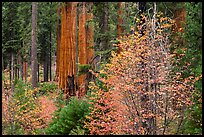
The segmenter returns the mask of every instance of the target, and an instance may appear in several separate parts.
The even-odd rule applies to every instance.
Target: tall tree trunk
[[[76,34],[77,30],[77,26],[75,25],[77,25],[76,21],[77,15],[77,6],[78,2],[73,2],[71,15],[72,17],[72,30],[73,34],[71,38],[72,48],[72,65],[73,63],[72,67],[73,66],[72,70],[73,82],[71,83],[75,84],[73,86],[73,95],[76,95],[77,85],[76,77],[77,73],[76,64],[76,55],[77,57],[76,50],[77,50],[76,45],[77,43],[76,42],[77,32]]]
[[[87,64],[87,52],[86,35],[86,26],[85,28],[86,22],[86,11],[85,2],[83,2],[82,5],[82,10],[79,15],[79,43],[78,41],[79,47],[78,46],[79,52],[79,63],[83,65]],[[85,84],[86,74],[83,74],[79,76],[78,80],[79,92],[79,96],[83,96],[84,93],[81,93],[85,91]]]
[[[91,24],[88,24],[86,31],[86,36],[87,40],[86,38],[87,52],[87,62],[90,66],[91,64],[92,59],[93,61],[94,53],[94,32],[93,27],[95,27]],[[86,15],[86,22],[88,22],[92,20],[93,18],[93,14],[91,8],[93,4],[94,3],[90,2],[88,3],[87,4],[87,9],[88,11]],[[92,76],[92,75],[89,71],[87,74],[87,78],[85,82],[85,90],[84,95],[85,95],[88,88],[88,84],[90,80],[91,82]]]
[[[61,32],[59,60],[59,87],[64,90],[65,96],[67,98],[69,97],[67,96],[72,96],[76,95],[75,89],[76,83],[75,76],[76,76],[75,72],[76,64],[75,57],[76,59],[76,37],[76,33],[75,35],[76,29],[75,22],[74,22],[76,19],[76,2],[68,2],[62,7],[61,22]]]
[[[50,58],[49,56],[50,60],[48,61],[50,61],[49,65],[50,69],[49,67],[50,72],[49,70],[50,74],[50,81],[52,81],[52,47],[51,49],[52,45],[52,24],[51,26],[52,22],[50,20],[50,32],[49,30],[50,34],[49,33],[50,37],[49,39],[50,39],[49,49],[50,51]],[[51,12],[53,10],[50,10],[50,18],[52,17],[52,13]],[[50,9],[52,9],[52,1],[50,4]]]
[[[47,53],[46,52],[45,58],[43,64],[43,72],[44,76],[43,74],[44,78],[44,82],[48,82],[48,66],[49,58]]]
[[[37,36],[36,38],[37,24],[37,4],[36,2],[32,2],[32,41],[31,56],[31,64],[32,68],[31,66],[32,80],[32,88],[33,88],[37,87],[37,51],[36,40]]]
[[[50,30],[50,38],[49,51],[49,69],[50,81],[52,81],[52,56],[51,43],[51,27]]]
[[[59,73],[59,66],[60,60],[59,62],[60,52],[60,43],[61,39],[60,41],[61,37],[60,34],[61,36],[61,30],[60,32],[61,28],[61,23],[59,18],[57,21],[57,44],[56,59],[56,70],[55,77],[55,81],[58,81]],[[58,6],[57,11],[57,16],[60,17],[60,6]]]
[[[104,2],[103,5],[104,9],[103,10],[101,19],[99,23],[99,24],[101,27],[101,33],[105,35],[105,34],[108,30],[109,29],[108,26],[108,16],[109,12],[108,7],[108,2]],[[109,45],[108,41],[108,37],[107,36],[103,36],[101,39],[100,48],[102,50],[106,50],[110,48]],[[106,58],[105,56],[104,58]]]

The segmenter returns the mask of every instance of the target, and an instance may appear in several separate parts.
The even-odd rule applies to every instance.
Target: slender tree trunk
[[[11,69],[11,59],[12,61],[11,56],[11,52],[10,54],[9,67],[9,74],[10,86],[12,82],[11,78],[12,76]]]
[[[14,53],[12,51],[11,56],[11,86],[12,96],[14,92]]]
[[[52,81],[52,52],[51,45],[52,47],[51,40],[51,33],[52,35],[51,29],[52,27],[50,25],[50,41],[49,48],[50,52],[49,56],[50,54],[49,61],[49,68],[50,72],[49,70],[50,76],[50,81]],[[50,23],[51,23],[51,22],[50,21]]]
[[[58,19],[57,28],[57,44],[56,59],[56,70],[55,77],[55,81],[58,81],[59,73],[59,65],[60,61],[59,63],[60,51],[60,42],[61,40],[60,39],[61,35],[60,37],[61,34],[61,30],[60,32],[61,28],[61,24],[60,19]],[[57,12],[57,16],[60,17],[60,8],[58,5]]]
[[[100,22],[100,26],[102,26],[101,29],[101,33],[104,34],[108,31],[108,13],[109,15],[108,11],[109,13],[108,8],[108,2],[104,2],[103,4],[104,8],[102,15],[101,21]],[[100,47],[101,45],[100,49],[105,50],[109,49],[110,47],[109,48],[108,38],[109,37],[105,36],[101,38],[101,42]]]
[[[27,71],[28,63],[27,62],[23,62],[23,71],[24,81],[27,82]]]
[[[19,60],[19,65],[20,63],[19,70],[19,76],[22,81],[23,79],[23,66],[22,57],[20,55]]]
[[[79,33],[78,29],[75,29],[76,39],[76,49],[75,47],[76,53],[76,58],[75,56],[76,62],[76,66],[75,70],[76,74],[75,73],[76,77],[75,79],[76,89],[76,96],[79,97],[80,96],[79,93],[79,89],[78,91],[79,87],[78,89],[79,85],[78,80],[79,77],[78,74],[78,70],[79,56],[79,49],[78,51],[79,47],[79,40],[78,42],[79,38],[78,31]],[[78,28],[79,24],[79,8],[76,8],[76,21],[75,28]]]
[[[37,82],[39,82],[40,78],[40,65],[41,64],[37,63]]]
[[[48,66],[49,58],[47,53],[45,56],[45,58],[43,64],[43,70],[44,78],[44,82],[48,82]]]
[[[17,79],[20,79],[20,62],[19,57],[18,55],[17,62],[17,66],[18,64],[17,71]]]
[[[36,40],[37,36],[36,38],[37,24],[37,4],[36,2],[32,2],[32,41],[31,56],[31,64],[32,68],[31,66],[32,78],[32,86],[33,88],[37,87],[37,51]]]
[[[86,31],[86,36],[87,40],[86,38],[87,52],[87,62],[90,66],[91,64],[90,60],[91,61],[93,59],[94,55],[94,37],[93,39],[94,33],[94,29],[92,24],[88,24]],[[94,3],[91,2],[87,3],[87,9],[88,11],[86,15],[86,22],[91,21],[93,18],[93,14],[91,8],[93,4]],[[89,80],[90,82],[92,78],[92,75],[89,71],[87,74],[87,78],[85,84],[85,91],[87,91],[88,87]]]

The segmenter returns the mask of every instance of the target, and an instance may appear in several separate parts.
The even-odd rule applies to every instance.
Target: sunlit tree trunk
[[[71,15],[72,19],[72,30],[73,34],[71,38],[72,48],[72,62],[73,66],[72,71],[73,82],[71,83],[75,84],[73,86],[73,92],[74,94],[72,95],[76,95],[77,85],[76,76],[77,76],[76,61],[77,58],[75,57],[77,57],[76,52],[77,54],[76,49],[77,51],[76,44],[77,44],[76,42],[77,32],[76,34],[77,30],[76,26],[77,22],[76,24],[77,12],[77,6],[78,2],[73,2]]]
[[[23,73],[24,81],[27,82],[27,71],[28,63],[24,61],[23,64]]]
[[[76,67],[76,33],[76,28],[75,24],[76,16],[76,4],[78,3],[72,2],[68,2],[62,7],[61,18],[61,35],[60,44],[59,63],[59,87],[64,90],[64,92],[67,99],[69,96],[73,96],[77,93],[75,93],[76,85],[76,79],[75,81],[76,73],[75,69]]]
[[[87,61],[87,52],[86,35],[86,27],[85,29],[86,21],[86,11],[85,2],[82,3],[82,8],[80,13],[79,14],[79,30],[78,34],[79,32],[78,39],[79,37],[78,41],[79,39],[78,45],[79,45],[78,49],[79,55],[78,54],[79,59],[79,63],[81,64],[85,64],[89,63]],[[85,93],[81,93],[85,91],[85,82],[84,82],[86,78],[86,74],[83,74],[79,76],[78,80],[79,92],[79,96],[81,96]]]
[[[31,55],[31,64],[32,68],[31,66],[32,80],[32,86],[33,88],[37,87],[37,50],[36,39],[37,23],[37,4],[36,2],[32,2],[32,40]]]

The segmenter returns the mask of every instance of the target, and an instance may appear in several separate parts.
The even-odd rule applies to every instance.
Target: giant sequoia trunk
[[[91,9],[92,3],[87,3],[83,2],[82,9],[81,9],[82,11],[79,15],[79,40],[78,44],[79,44],[78,48],[79,54],[79,63],[83,65],[90,64],[90,62],[93,58],[94,54],[94,50],[93,48],[94,44],[93,35],[93,28],[92,24],[89,24],[88,22],[92,20],[93,16],[92,12],[91,14]],[[91,79],[91,75],[89,73],[85,73],[85,74],[80,75],[78,79],[79,92],[78,96],[84,96],[86,93],[88,85],[89,80]],[[86,25],[87,22],[87,26]],[[90,12],[87,12],[88,11]]]
[[[85,3],[82,3],[82,6],[81,11],[79,15],[79,20],[78,33],[77,35],[77,29],[76,29],[78,22],[76,22],[77,18],[77,3],[75,2],[67,2],[64,7],[63,5],[61,8],[61,30],[59,35],[59,30],[57,32],[58,32],[57,37],[57,61],[56,80],[59,75],[59,88],[63,89],[66,97],[67,98],[71,96],[82,96],[86,94],[87,84],[88,86],[87,79],[87,74],[83,74],[78,77],[77,74],[77,70],[78,68],[76,67],[77,59],[80,64],[87,65],[93,57],[93,26],[89,26],[89,24],[86,28],[86,21],[90,20],[94,17],[92,13],[86,13],[86,8]],[[91,7],[91,3],[88,4],[90,8]],[[78,39],[79,40],[76,39],[78,34]],[[58,10],[58,15],[59,13],[59,8]],[[78,93],[75,92],[78,90]],[[78,46],[76,45],[78,42]]]
[[[31,65],[32,81],[32,86],[33,88],[37,87],[37,53],[36,38],[37,22],[37,4],[36,2],[32,2],[32,40],[31,55]]]
[[[76,73],[76,58],[75,60],[76,56],[76,27],[75,23],[76,17],[76,3],[74,2],[66,2],[65,6],[62,7],[61,14],[61,29],[60,48],[58,55],[59,55],[59,59],[57,63],[59,63],[59,69],[58,67],[59,73],[59,87],[64,90],[66,97],[67,98],[70,96],[74,96],[76,93],[76,79],[75,81]]]
[[[79,30],[78,34],[79,32],[78,39],[79,37],[78,45],[79,43],[78,49],[79,53],[78,58],[79,56],[79,63],[82,65],[89,63],[87,61],[87,52],[86,35],[86,27],[85,29],[86,21],[86,15],[85,2],[83,2],[81,11],[79,15]],[[81,74],[78,79],[79,91],[79,96],[82,96],[83,93],[81,92],[85,91],[85,82],[84,82],[86,78],[87,75],[85,74]]]

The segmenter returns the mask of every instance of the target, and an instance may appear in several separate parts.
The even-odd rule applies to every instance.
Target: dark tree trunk
[[[108,10],[108,3],[106,2],[104,2],[104,10],[102,14],[101,23],[101,33],[104,34],[108,31],[108,13],[109,15]],[[108,41],[108,40],[107,36],[106,36],[102,38],[101,41],[101,48],[106,50],[107,49],[109,48]]]
[[[45,59],[43,65],[43,70],[44,78],[44,82],[48,82],[48,63],[49,59],[48,54],[45,54]]]
[[[19,58],[18,56],[17,65],[18,65],[17,72],[17,78],[19,81],[20,77],[20,63]]]
[[[103,2],[102,5],[103,3],[102,16],[101,14],[101,19],[99,23],[99,25],[101,28],[101,34],[105,35],[101,37],[100,42],[100,47],[99,47],[102,51],[106,50],[110,48],[109,45],[108,40],[109,42],[109,39],[107,35],[104,34],[108,31],[109,27],[108,29],[108,14],[109,14],[108,10],[109,12],[108,7],[108,2]],[[107,58],[109,56],[107,55],[102,57],[103,60]]]
[[[19,70],[19,76],[23,81],[23,64],[21,56],[19,58],[19,65],[20,63]]]
[[[50,81],[52,81],[52,48],[51,50],[52,42],[51,44],[52,40],[51,41],[52,37],[52,25],[51,27],[52,22],[50,20],[50,46],[49,44],[50,48]],[[52,15],[52,14],[51,10],[50,13],[50,19]],[[52,7],[52,3],[51,1],[50,6],[51,7]],[[51,9],[53,8],[51,8],[49,8]]]
[[[17,78],[18,78],[18,61],[15,57],[14,62],[14,79]]]
[[[2,56],[2,72],[4,70],[4,66],[3,59],[3,54]]]
[[[40,65],[39,67],[40,64],[38,62],[37,67],[37,79],[38,83],[40,79]]]
[[[37,18],[37,4],[36,2],[32,2],[32,41],[31,56],[31,65],[32,81],[32,86],[33,88],[37,87],[37,53],[36,38]]]
[[[49,45],[50,47],[49,48],[50,52],[49,56],[50,54],[49,59],[49,68],[50,72],[49,70],[50,75],[49,73],[50,77],[50,81],[52,81],[52,56],[51,43],[51,26],[50,28],[50,44]]]
[[[11,73],[12,75],[11,71],[11,67],[12,69],[11,64],[11,60],[13,59],[9,60],[9,69],[10,71],[9,72],[10,84],[12,83],[11,77],[12,77]],[[11,53],[10,56],[11,58]]]

